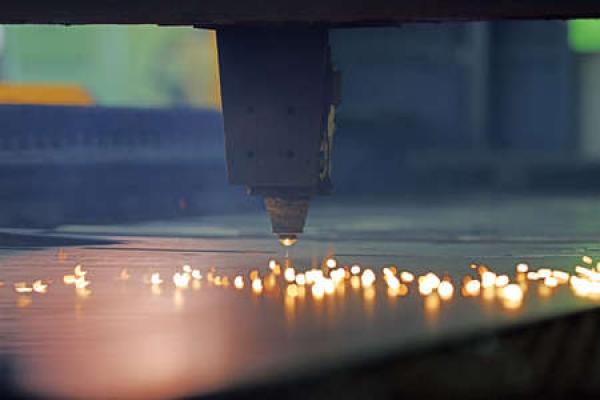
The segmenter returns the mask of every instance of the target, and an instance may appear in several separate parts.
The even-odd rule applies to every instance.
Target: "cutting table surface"
[[[544,198],[467,198],[450,202],[354,201],[314,203],[305,236],[286,253],[268,232],[268,220],[264,214],[230,215],[122,226],[63,226],[51,231],[3,229],[0,256],[0,363],[8,373],[5,381],[26,393],[85,398],[157,398],[216,393],[236,388],[327,371],[351,363],[426,348],[443,341],[595,307],[597,303],[593,297],[576,295],[567,283],[551,289],[538,282],[526,281],[523,302],[509,307],[495,291],[468,298],[459,293],[463,276],[476,274],[469,264],[483,264],[514,279],[516,263],[527,262],[532,271],[545,266],[571,272],[584,256],[600,256],[600,229],[595,222],[600,206],[594,199]],[[290,288],[281,274],[268,283],[270,259],[294,266],[296,272],[320,266],[326,258],[334,258],[339,266],[358,264],[376,271],[375,285],[354,287],[347,278],[330,294],[313,293],[310,286]],[[456,291],[450,300],[419,294],[416,283],[408,284],[408,295],[390,294],[381,270],[392,265],[420,276],[430,271],[452,279]],[[186,265],[198,270],[203,279],[191,279],[187,288],[177,288],[172,277]],[[89,285],[84,290],[64,283],[65,275],[73,275],[76,264],[81,264]],[[15,283],[24,282],[28,286],[37,279],[49,284],[46,293],[16,293]],[[261,273],[263,288],[260,293],[253,289],[248,274],[256,268]],[[232,282],[237,275],[244,275],[245,288],[237,289]],[[158,286],[148,283],[153,273],[159,273],[164,282]]]

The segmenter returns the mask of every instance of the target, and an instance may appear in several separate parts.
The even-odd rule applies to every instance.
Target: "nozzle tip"
[[[279,241],[282,246],[286,247],[290,247],[294,245],[297,241],[297,236],[293,234],[281,234],[283,235],[279,235]]]

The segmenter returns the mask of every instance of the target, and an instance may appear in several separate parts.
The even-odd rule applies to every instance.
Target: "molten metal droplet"
[[[280,235],[279,237],[279,241],[282,246],[286,247],[290,247],[294,245],[297,241],[297,239],[296,235]]]

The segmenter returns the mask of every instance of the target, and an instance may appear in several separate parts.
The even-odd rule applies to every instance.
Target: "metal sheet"
[[[46,396],[93,398],[156,398],[215,393],[259,382],[279,380],[374,357],[424,349],[449,338],[484,332],[594,307],[596,302],[573,295],[567,285],[541,293],[536,283],[531,283],[524,302],[515,309],[505,307],[497,297],[461,297],[457,292],[452,300],[433,302],[419,295],[413,285],[405,297],[390,297],[380,275],[382,267],[390,262],[419,274],[433,270],[459,281],[475,259],[501,272],[513,273],[515,263],[528,259],[532,266],[572,267],[583,254],[598,255],[596,227],[586,222],[597,207],[592,201],[515,201],[497,203],[491,208],[472,202],[444,206],[379,204],[330,207],[320,204],[313,216],[313,227],[289,255],[299,268],[315,265],[326,255],[334,255],[340,264],[356,263],[373,267],[379,276],[373,291],[345,286],[344,291],[318,299],[308,292],[304,298],[290,296],[283,282],[257,296],[247,285],[242,291],[206,282],[210,267],[219,275],[232,277],[258,267],[264,274],[272,257],[283,261],[283,252],[268,235],[263,215],[234,216],[126,227],[65,227],[59,231],[91,234],[105,232],[137,234],[133,236],[109,236],[119,243],[50,247],[43,249],[6,248],[0,252],[0,278],[6,285],[0,289],[0,325],[3,335],[0,341],[0,361],[13,371],[12,379],[23,390]],[[205,278],[196,288],[175,289],[169,279],[184,263],[199,269]],[[89,293],[81,293],[60,281],[82,262],[90,282]],[[52,280],[47,294],[16,294],[11,286],[15,281]],[[144,281],[151,271],[160,272],[165,281],[157,291]],[[160,232],[197,237],[142,237]],[[118,278],[124,267],[131,275],[126,281]]]

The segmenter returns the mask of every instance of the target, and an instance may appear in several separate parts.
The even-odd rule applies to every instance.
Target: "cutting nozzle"
[[[271,219],[273,233],[277,234],[282,245],[287,246],[291,246],[296,242],[298,234],[302,233],[305,223],[308,211],[310,197],[265,197],[265,205],[268,213]]]

